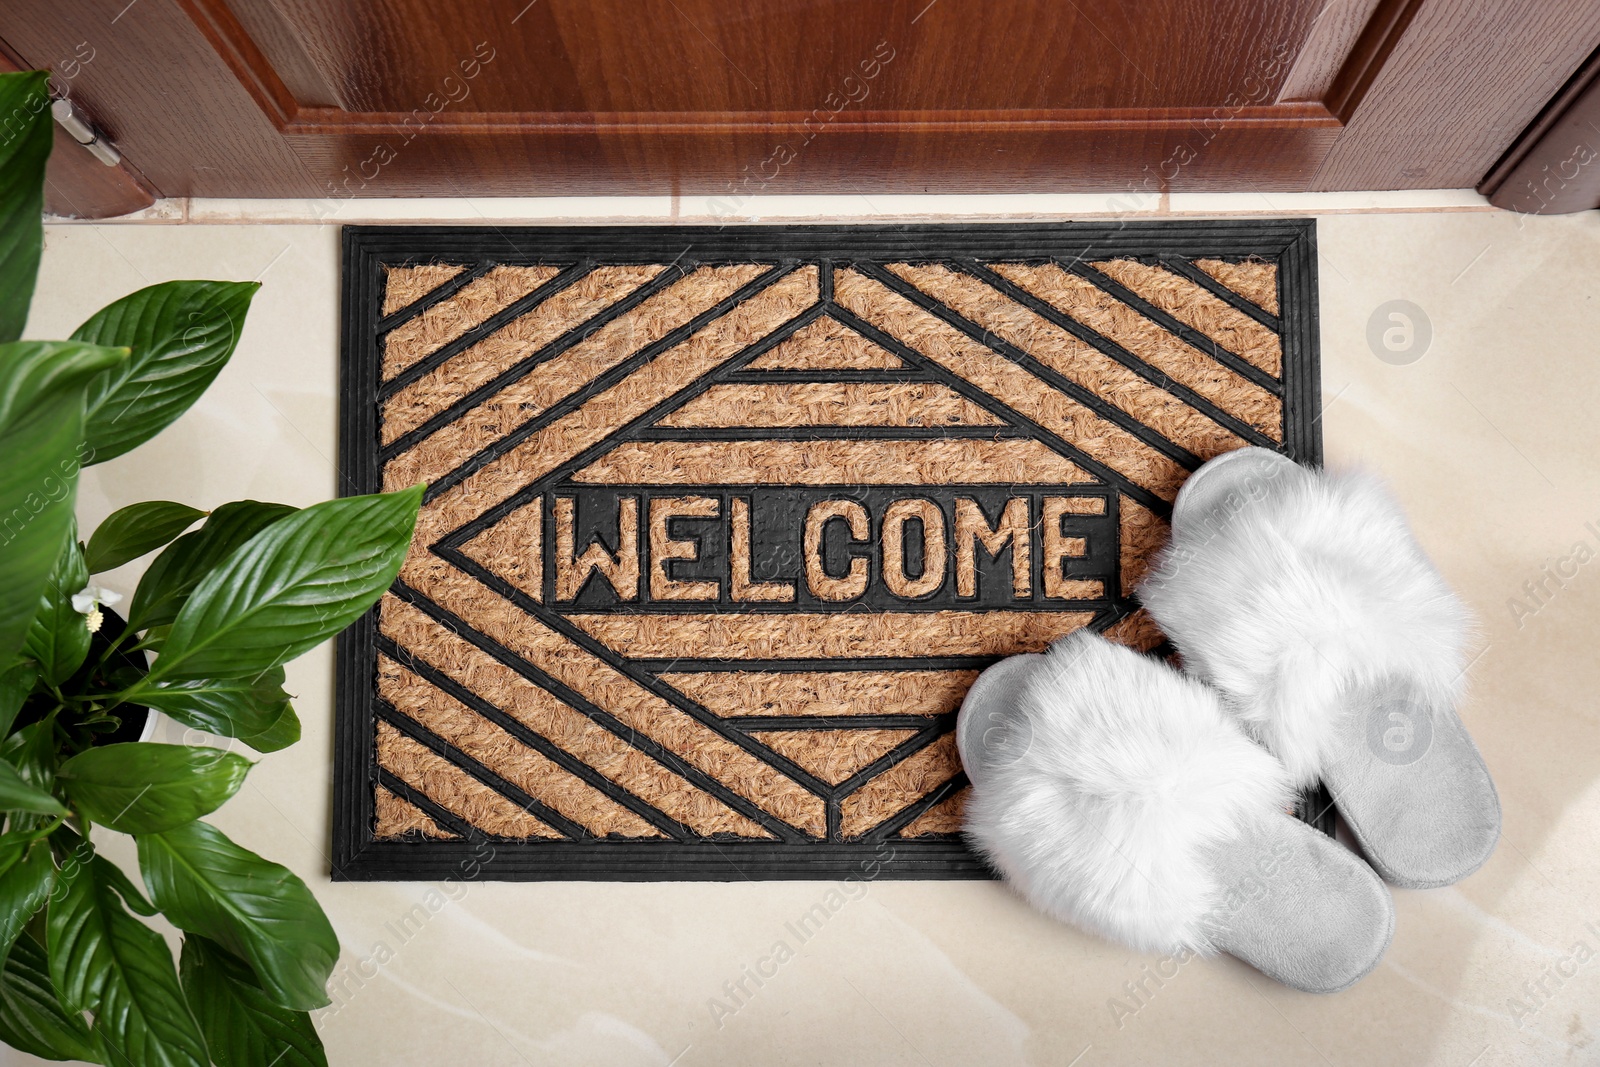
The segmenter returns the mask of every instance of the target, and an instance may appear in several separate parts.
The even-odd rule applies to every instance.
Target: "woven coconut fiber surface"
[[[429,486],[410,554],[392,591],[340,641],[334,873],[337,878],[692,879],[987,876],[959,836],[966,785],[951,732],[962,695],[983,666],[1086,626],[1147,652],[1165,643],[1129,595],[1166,535],[1172,499],[1188,473],[1215,454],[1255,444],[1313,463],[1319,459],[1314,224],[1305,220],[869,227],[346,228],[344,238],[342,476],[349,493]]]

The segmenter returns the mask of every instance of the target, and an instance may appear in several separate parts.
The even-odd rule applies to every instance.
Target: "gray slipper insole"
[[[1239,835],[1210,850],[1207,857],[1224,896],[1207,923],[1215,945],[1287,986],[1306,992],[1335,992],[1350,986],[1377,966],[1394,932],[1393,900],[1369,868],[1345,848],[1285,813],[1240,828]],[[1019,701],[1026,679],[1047,657],[1019,654],[984,670],[965,698],[957,721],[957,742],[967,774],[976,787],[1004,772],[1033,743]]]
[[[1209,530],[1213,534],[1226,528],[1227,522],[1251,501],[1262,499],[1274,487],[1308,476],[1308,472],[1286,456],[1263,448],[1248,447],[1221,455],[1207,462],[1186,480],[1175,499],[1172,517],[1173,528],[1183,527],[1185,534]]]
[[[1346,989],[1375,968],[1392,940],[1395,919],[1393,901],[1385,887],[1360,859],[1329,837],[1286,814],[1246,828],[1239,837],[1212,851],[1214,873],[1225,888],[1223,904],[1212,917],[1214,942],[1225,951],[1285,985],[1305,992],[1328,993]]]
[[[1388,882],[1405,888],[1422,889],[1450,885],[1478,869],[1492,853],[1499,839],[1501,814],[1497,793],[1484,762],[1458,716],[1450,707],[1427,709],[1408,699],[1404,685],[1360,689],[1347,698],[1346,728],[1339,733],[1337,753],[1323,769],[1323,779],[1345,821],[1373,865]]]
[[[1019,758],[1031,743],[1026,716],[1021,714],[1018,697],[1027,678],[1047,658],[1040,654],[1022,654],[1009,657],[982,671],[964,698],[958,715],[956,732],[958,751],[965,771],[974,784]]]
[[[1485,863],[1498,841],[1501,819],[1498,796],[1483,760],[1455,711],[1448,707],[1424,708],[1410,698],[1403,678],[1389,684],[1357,690],[1345,695],[1346,714],[1337,753],[1323,769],[1323,781],[1370,862],[1388,882],[1406,888],[1430,888],[1453,884]],[[1249,447],[1211,461],[1181,488],[1174,510],[1174,532],[1179,538],[1215,536],[1243,503],[1312,474],[1279,453]]]

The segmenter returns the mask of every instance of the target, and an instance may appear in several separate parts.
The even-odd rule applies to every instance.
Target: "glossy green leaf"
[[[44,169],[54,140],[46,72],[0,73],[0,341],[13,341],[21,335],[27,319],[41,254]]]
[[[82,456],[85,381],[128,358],[126,351],[62,342],[19,342],[0,345],[0,495],[0,670],[15,663],[44,587],[71,529],[78,473]]]
[[[62,870],[59,889],[52,895],[47,911],[49,974],[61,1000],[70,1010],[94,1012],[93,1033],[115,1052],[118,1060],[139,1067],[205,1067],[208,1059],[204,1041],[186,1003],[169,949],[163,937],[127,912],[114,887],[104,879],[101,867],[83,862]]]
[[[200,529],[180,537],[155,558],[141,580],[130,607],[129,626],[136,631],[147,631],[170,625],[196,586],[224,559],[266,527],[298,510],[287,505],[246,500],[228,503],[214,510]]]
[[[0,1040],[23,1052],[49,1060],[110,1063],[80,1014],[70,1013],[63,1007],[51,983],[45,947],[25,932],[15,942],[0,972]]]
[[[219,1067],[326,1067],[327,1059],[309,1014],[279,1006],[261,989],[249,967],[207,938],[191,934],[185,936],[180,961],[180,975],[186,994],[204,1033],[212,1058]]]
[[[97,868],[97,877],[118,894],[129,909],[142,916],[149,917],[156,915],[157,911],[133,882],[117,865],[99,853],[76,832],[71,827],[63,825],[51,833],[51,839],[64,858],[61,865],[63,870],[85,862]]]
[[[264,734],[281,720],[290,698],[283,688],[284,674],[283,667],[276,667],[252,677],[201,680],[160,685],[142,690],[138,699],[149,706],[157,708],[183,724],[215,735],[240,738]]]
[[[133,882],[117,865],[96,852],[89,862],[98,868],[97,876],[117,892],[127,907],[140,916],[153,917],[159,912]]]
[[[17,341],[0,344],[0,424],[39,421],[39,406],[60,395],[74,395],[86,389],[100,376],[126,362],[130,354],[126,349],[72,341],[48,341]]]
[[[86,463],[101,463],[124,453],[156,435],[192,405],[215,378],[232,355],[258,282],[174,281],[149,286],[110,304],[73,333],[73,340],[131,348],[132,356],[126,363],[94,381],[87,397],[85,426],[89,453]]]
[[[140,865],[151,899],[178,928],[210,938],[250,964],[263,989],[281,1006],[307,1011],[330,1003],[325,986],[339,953],[338,940],[324,913],[304,883],[289,870],[266,860],[232,842],[222,832],[200,821],[163,833],[138,836]]]
[[[53,783],[58,762],[51,725],[48,721],[38,721],[18,730],[0,741],[0,757],[19,773],[24,781],[38,789],[48,792]]]
[[[28,783],[9,762],[0,759],[0,811],[19,811],[57,816],[66,814],[66,808],[49,792]]]
[[[33,840],[32,835],[24,833],[9,832],[0,835],[0,877],[13,865],[22,859]]]
[[[275,752],[297,743],[301,737],[301,724],[291,704],[286,702],[283,706],[279,717],[268,729],[256,734],[242,735],[239,739],[257,751],[263,753]]]
[[[29,662],[23,662],[0,674],[0,739],[8,735],[19,711],[30,694],[37,679],[37,668]]]
[[[209,747],[132,742],[89,749],[62,763],[57,775],[73,805],[95,822],[126,834],[152,833],[180,826],[215,810],[239,789],[252,764],[244,757]]]
[[[53,787],[55,771],[59,761],[56,751],[54,732],[49,721],[40,720],[14,732],[0,742],[0,757],[10,767],[15,769],[24,782],[43,793],[49,793]],[[18,810],[8,817],[7,824],[10,830],[30,831],[39,828],[57,817],[51,813],[32,813]]]
[[[189,679],[252,676],[292,659],[346,628],[370,607],[394,581],[409,546],[423,489],[421,485],[399,492],[334,500],[311,506],[270,526],[239,548],[199,584],[179,614],[151,670],[150,680],[179,681]]]
[[[36,841],[23,851],[19,859],[0,872],[0,957],[7,953],[28,922],[44,905],[54,885],[57,873],[48,842]]]
[[[98,573],[115,568],[169,543],[195,522],[204,517],[207,513],[183,504],[169,501],[147,501],[126,506],[112,513],[97,527],[88,544],[85,555],[90,573]]]
[[[72,676],[85,661],[92,639],[85,615],[74,608],[70,598],[88,585],[89,573],[77,541],[70,531],[45,585],[25,639],[24,653],[37,664],[40,677],[47,685],[58,686]]]

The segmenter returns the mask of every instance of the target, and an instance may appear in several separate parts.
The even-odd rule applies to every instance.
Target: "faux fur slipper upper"
[[[1500,811],[1492,780],[1453,708],[1464,684],[1468,614],[1417,545],[1397,504],[1380,483],[1369,476],[1309,470],[1274,452],[1252,447],[1224,455],[1203,466],[1183,487],[1174,510],[1172,539],[1138,592],[1144,605],[1182,654],[1185,669],[1223,693],[1225,708],[1285,763],[1296,785],[1325,781],[1343,817],[1379,872],[1395,884],[1415,888],[1449,884],[1481,866],[1498,840]]]
[[[1212,691],[1150,659],[1084,631],[1058,641],[1045,655],[1015,656],[983,672],[962,704],[957,727],[958,746],[973,787],[965,828],[972,842],[1031,904],[1046,913],[1140,950],[1231,953],[1291,987],[1322,993],[1347,987],[1376,965],[1393,931],[1393,902],[1370,870],[1348,851],[1288,815],[1292,788],[1283,766],[1227,719]]]

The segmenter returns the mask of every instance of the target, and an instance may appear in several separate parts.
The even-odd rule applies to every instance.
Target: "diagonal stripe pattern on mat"
[[[429,485],[410,555],[377,615],[372,662],[370,837],[431,847],[483,838],[573,849],[638,843],[796,848],[958,839],[967,785],[954,746],[954,712],[979,669],[1003,655],[1035,650],[1085,625],[1147,652],[1164,641],[1129,594],[1166,537],[1166,517],[1182,480],[1205,459],[1250,443],[1278,447],[1286,440],[1285,362],[1275,262],[1247,257],[811,259],[779,256],[737,262],[609,261],[600,255],[510,267],[487,261],[388,265],[376,304],[377,453],[384,488]]]

